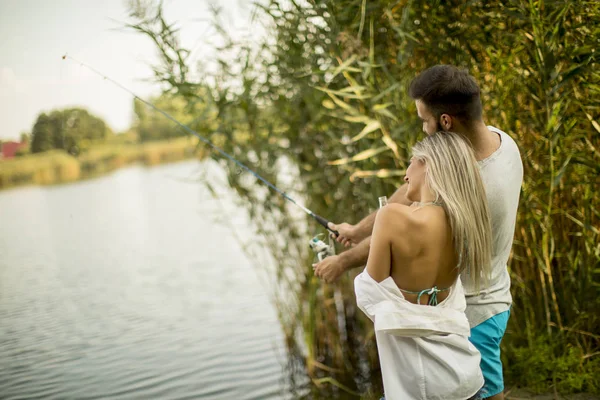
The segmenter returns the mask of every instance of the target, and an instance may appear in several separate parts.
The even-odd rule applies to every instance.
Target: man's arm
[[[330,256],[317,263],[313,264],[314,271],[315,275],[328,283],[333,283],[345,272],[350,269],[366,265],[370,249],[371,235],[357,245],[349,250],[337,255]]]
[[[347,271],[359,267],[364,266],[367,262],[370,249],[371,237],[377,213],[377,210],[363,219],[357,226],[358,229],[362,229],[365,234],[365,238],[358,244],[340,254],[340,261],[343,265],[343,269]],[[405,198],[407,188],[407,184],[403,184],[388,200],[389,203],[397,203],[410,206],[412,202]]]
[[[369,215],[362,220],[354,226],[355,232],[354,237],[358,238],[359,240],[363,240],[368,237],[372,235],[372,233],[377,213],[377,211],[375,211]],[[388,200],[389,203],[397,203],[406,205],[410,206],[412,203],[405,196],[407,188],[407,184],[403,184],[400,188],[395,191],[394,193]]]
[[[414,203],[406,198],[406,193],[408,185],[408,184],[404,183],[400,188],[396,190],[392,196],[388,200],[389,203],[397,203],[409,206]]]
[[[367,263],[368,256],[370,250],[371,236],[369,236],[364,239],[357,245],[339,254],[340,262],[344,271],[363,266]]]
[[[315,270],[315,275],[329,283],[334,282],[346,271],[366,265],[370,250],[371,236],[377,212],[377,210],[363,219],[357,226],[365,236],[356,241],[359,243],[338,255],[327,257],[322,261],[312,265]],[[412,204],[405,197],[407,187],[404,183],[387,201],[391,203],[398,203],[408,205]],[[343,240],[349,243],[352,241],[344,233],[343,229],[347,229],[351,236],[355,241],[357,236],[354,236],[353,232],[355,228],[348,224],[334,225],[329,225],[334,229],[339,228],[342,237],[338,237],[338,241]]]

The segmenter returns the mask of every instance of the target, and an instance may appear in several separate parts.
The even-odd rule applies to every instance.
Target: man
[[[409,88],[409,94],[415,101],[419,118],[423,121],[423,131],[429,135],[439,131],[451,131],[464,135],[473,145],[485,187],[491,215],[493,240],[491,276],[480,290],[467,284],[468,280],[463,279],[467,301],[466,313],[471,327],[471,341],[481,353],[481,367],[485,381],[483,397],[494,400],[503,399],[504,386],[500,356],[500,343],[505,332],[512,302],[507,264],[513,239],[520,192],[523,176],[523,167],[519,151],[513,139],[497,128],[486,126],[483,120],[479,88],[473,77],[451,65],[439,65],[427,69],[414,79]],[[334,282],[344,271],[365,265],[369,254],[370,239],[376,215],[375,211],[355,225],[345,223],[329,226],[340,233],[337,241],[352,248],[338,255],[327,258],[315,265],[315,274],[327,282]],[[402,185],[388,201],[410,205],[410,201],[405,198],[406,185]]]

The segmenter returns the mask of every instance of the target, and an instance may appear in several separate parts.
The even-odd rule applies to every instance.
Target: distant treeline
[[[92,114],[84,108],[66,108],[40,113],[33,126],[30,135],[24,134],[30,142],[30,153],[38,153],[60,148],[72,155],[77,155],[100,143],[104,143],[114,141],[114,137],[124,134],[115,134],[103,119]],[[187,132],[158,112],[139,101],[133,99],[133,106],[135,118],[129,130],[124,133],[129,143],[142,143],[185,136]],[[203,112],[204,108],[200,103],[194,108],[195,114],[190,113],[187,103],[180,98],[166,94],[149,99],[153,104],[185,124],[190,124],[196,127],[207,124],[207,115]]]
[[[187,132],[152,108],[134,99],[133,104],[135,118],[129,130],[116,135],[101,118],[82,108],[69,108],[40,113],[33,126],[30,134],[21,134],[21,141],[29,144],[29,148],[20,149],[14,159],[0,160],[0,189],[27,184],[50,184],[67,182],[102,174],[131,163],[138,162],[149,165],[180,160],[191,157],[203,157],[204,146],[198,147],[198,140],[190,136]],[[149,100],[159,107],[184,123],[199,129],[211,126],[200,102],[195,106],[196,114],[190,113],[187,102],[166,93]]]

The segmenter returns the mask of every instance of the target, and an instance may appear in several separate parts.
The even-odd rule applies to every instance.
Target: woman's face
[[[426,184],[425,180],[426,170],[426,165],[424,161],[417,159],[413,157],[407,170],[404,180],[408,184],[408,188],[405,197],[410,201],[416,202],[421,201],[421,191],[422,187]]]

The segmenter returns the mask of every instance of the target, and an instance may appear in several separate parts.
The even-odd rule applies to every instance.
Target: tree
[[[43,113],[38,116],[38,117],[32,129],[31,153],[36,153],[50,150],[54,147],[52,141],[53,133],[53,129],[50,117],[47,114]]]
[[[33,153],[45,151],[52,149],[62,149],[74,154],[78,153],[82,141],[104,141],[111,131],[103,120],[89,113],[87,110],[79,108],[71,108],[62,110],[54,110],[49,114],[41,113],[36,122],[32,130],[31,151]]]

